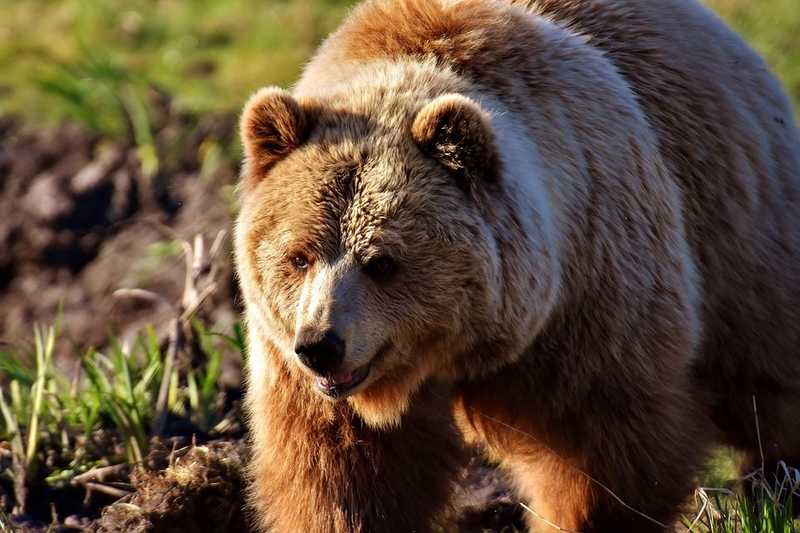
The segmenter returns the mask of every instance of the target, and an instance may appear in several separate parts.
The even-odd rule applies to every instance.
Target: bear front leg
[[[522,496],[531,508],[527,518],[532,531],[551,531],[553,524],[565,530],[585,533],[629,531],[638,533],[661,532],[673,528],[682,506],[690,496],[701,459],[707,449],[693,410],[687,406],[685,410],[673,404],[652,409],[638,406],[638,415],[649,415],[634,420],[587,407],[583,427],[576,425],[574,419],[560,427],[553,421],[549,431],[524,442],[517,442],[516,448],[504,461],[511,471]],[[569,428],[569,432],[559,433],[562,428]]]
[[[681,503],[682,498],[663,500],[658,500],[662,495],[655,484],[652,491],[636,496],[610,487],[593,476],[589,479],[590,474],[576,470],[572,464],[551,453],[543,452],[534,461],[512,460],[505,463],[512,473],[521,496],[526,503],[526,520],[532,532],[546,532],[556,530],[586,533],[632,532],[643,533],[671,531],[675,520],[675,511]],[[692,476],[687,476],[687,483]]]
[[[509,470],[522,500],[530,509],[526,517],[532,531],[552,531],[554,526],[566,531],[595,532],[660,532],[672,527],[693,488],[693,482],[708,448],[707,422],[689,389],[689,382],[676,379],[667,387],[645,382],[618,385],[608,378],[601,388],[589,387],[599,392],[580,397],[580,401],[569,404],[542,380],[530,385],[535,373],[514,368],[478,382],[462,384],[456,403],[456,418],[467,439],[482,444],[490,456]],[[543,396],[532,395],[529,391],[543,391]]]
[[[253,457],[251,463],[251,501],[260,530],[277,532],[300,531],[311,533],[380,532],[429,532],[446,510],[453,479],[462,464],[463,450],[452,422],[448,395],[429,389],[420,391],[398,427],[380,430],[368,427],[361,421],[345,401],[329,402],[311,391],[307,383],[295,378],[284,367],[270,385],[256,386],[251,379],[248,396]]]

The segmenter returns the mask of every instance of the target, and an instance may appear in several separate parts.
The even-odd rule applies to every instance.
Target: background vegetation
[[[184,200],[208,217],[209,205],[223,204],[212,232],[225,229],[235,208],[232,190],[239,150],[234,131],[236,114],[249,93],[266,84],[289,86],[322,38],[336,26],[353,2],[341,0],[0,0],[0,142],[34,151],[53,143],[51,136],[30,142],[19,130],[54,130],[75,137],[75,146],[87,145],[86,154],[60,170],[57,161],[77,149],[68,144],[34,158],[38,184],[61,172],[56,188],[76,187],[71,175],[82,172],[83,187],[95,186],[90,178],[113,189],[138,196],[113,223],[104,217],[69,229],[81,239],[91,236],[95,243],[67,277],[54,265],[63,286],[88,287],[99,274],[110,268],[117,284],[95,291],[91,298],[115,298],[114,289],[135,287],[126,297],[175,300],[162,305],[168,314],[152,315],[131,335],[104,335],[102,341],[69,337],[70,306],[64,308],[63,325],[55,306],[33,318],[50,325],[26,327],[26,333],[0,342],[0,529],[68,524],[71,511],[75,528],[86,526],[105,505],[121,498],[141,511],[148,506],[137,498],[151,481],[186,490],[187,473],[177,467],[187,448],[202,450],[202,477],[208,479],[214,446],[196,448],[197,441],[241,441],[237,383],[222,379],[227,360],[245,357],[240,326],[198,309],[220,304],[205,302],[207,286],[222,290],[229,282],[210,262],[199,268],[194,226],[180,217]],[[787,466],[776,478],[757,472],[752,481],[759,505],[749,507],[734,489],[737,473],[730,453],[722,449],[713,459],[683,523],[693,531],[794,532],[790,494],[800,486],[800,474]],[[800,0],[706,0],[706,4],[723,17],[766,57],[800,111]],[[22,174],[6,161],[33,157],[16,147],[6,153],[0,143],[0,192]],[[125,233],[125,228],[141,221],[136,210],[159,217],[160,232]],[[132,260],[101,265],[82,278],[81,272],[126,248],[138,247]],[[148,478],[131,474],[131,465],[158,465],[166,474]],[[72,191],[70,208],[78,211],[91,195]],[[65,239],[58,217],[46,221],[54,238]],[[225,462],[213,477],[221,487],[230,481]],[[29,267],[5,267],[0,249],[0,278]],[[156,450],[172,446],[164,462],[152,459]],[[106,240],[121,235],[124,246],[109,249]],[[15,134],[5,134],[3,120],[13,117]],[[78,123],[81,134],[62,128],[63,123]],[[95,164],[95,175],[83,171],[86,160]],[[0,295],[15,285],[0,279]],[[183,254],[188,284],[182,288]],[[65,358],[79,363],[65,367],[58,362]],[[0,222],[0,247],[4,246],[4,226]],[[230,261],[220,253],[221,270]],[[186,516],[203,516],[196,508]],[[196,290],[194,281],[207,283]]]
[[[19,113],[27,120],[52,121],[75,117],[104,132],[120,133],[123,124],[115,111],[120,105],[134,106],[135,92],[151,84],[173,96],[180,108],[197,112],[237,110],[249,93],[266,84],[289,86],[319,41],[336,25],[353,2],[349,0],[136,0],[121,3],[113,0],[6,0],[0,6],[0,114]],[[797,106],[800,101],[800,46],[798,40],[800,9],[796,0],[706,0],[707,4],[740,31],[765,57],[784,81]]]

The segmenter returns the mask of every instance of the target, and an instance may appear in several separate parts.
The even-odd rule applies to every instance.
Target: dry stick
[[[165,304],[171,307],[173,306],[165,297],[155,292],[144,289],[132,288],[134,289],[119,289],[113,292],[112,296],[116,298],[128,298],[141,300],[156,304]]]
[[[197,234],[194,238],[194,246],[186,241],[182,241],[186,269],[182,299],[178,317],[171,322],[170,328],[168,349],[164,365],[163,377],[160,387],[156,407],[156,422],[154,428],[154,434],[161,434],[165,428],[168,409],[168,397],[170,385],[170,377],[176,362],[177,354],[184,341],[182,333],[183,326],[194,314],[205,301],[216,289],[217,285],[213,278],[216,271],[213,267],[213,260],[219,252],[225,235],[225,231],[219,231],[208,254],[205,253],[205,245],[203,235]],[[198,283],[207,274],[211,282],[198,292]]]
[[[780,461],[779,464],[780,468],[784,470],[784,481],[788,479],[791,484],[791,493],[795,495],[800,495],[797,491],[800,486],[800,472],[796,468],[788,466],[784,461]]]
[[[758,416],[756,397],[753,393],[752,398],[754,416],[758,443],[761,461],[761,467],[762,475],[766,475],[765,468],[765,457],[763,449],[760,427]]]
[[[593,483],[600,487],[605,491],[621,505],[629,510],[651,522],[664,528],[668,528],[668,525],[650,516],[643,512],[636,509],[628,504],[617,495],[612,489],[584,471],[574,466],[567,463],[567,465]],[[534,436],[510,425],[502,421],[484,413],[480,413],[480,416],[484,417],[505,427],[520,434],[536,440]],[[552,453],[558,455],[553,449],[541,444]]]
[[[54,502],[51,501],[50,504],[51,519],[51,523],[50,527],[56,527],[59,523],[58,515],[56,507]],[[48,530],[50,529],[49,527]]]
[[[104,483],[96,482],[88,482],[85,484],[86,490],[90,492],[94,491],[101,492],[116,498],[121,498],[131,493],[132,491],[112,486]]]
[[[171,377],[175,363],[177,352],[182,341],[182,331],[180,319],[173,319],[170,324],[168,349],[165,360],[160,387],[155,410],[156,416],[155,415],[154,433],[159,436],[165,428],[168,409],[168,398],[171,381]]]
[[[184,287],[180,306],[177,310],[178,316],[170,322],[168,344],[155,412],[154,434],[161,434],[165,428],[168,411],[168,397],[171,382],[170,378],[176,363],[177,355],[184,341],[182,327],[217,288],[214,278],[216,274],[216,266],[214,260],[221,250],[223,241],[226,234],[225,230],[219,230],[207,255],[205,251],[205,243],[202,234],[197,234],[194,238],[194,246],[185,240],[180,241],[184,251],[185,269]],[[157,303],[165,303],[174,308],[164,297],[154,292],[141,289],[121,289],[114,292],[114,296],[136,298]],[[202,290],[198,291],[198,284],[203,276],[211,280]],[[157,224],[157,228],[173,237],[177,235],[170,229]]]
[[[549,521],[523,502],[520,502],[520,506],[521,506],[536,517],[539,520],[543,522],[547,525],[559,531],[570,533],[582,533],[576,530],[571,530],[563,528],[554,523]]]
[[[16,502],[13,510],[14,514],[24,515],[27,511],[27,499],[28,495],[27,476],[27,469],[20,454],[14,453],[12,457],[12,470],[14,481],[14,495]]]
[[[180,316],[180,321],[184,322],[190,319],[202,304],[217,288],[216,283],[212,283],[204,288],[186,308]]]
[[[215,260],[221,251],[223,242],[226,235],[226,230],[220,230],[217,234],[209,251],[208,258],[209,266],[208,278],[212,280],[212,281],[216,279],[217,272],[219,263]]]
[[[709,503],[709,499],[706,493],[702,488],[698,488],[695,493],[695,503],[698,497],[703,501],[702,505],[695,518],[687,529],[688,532],[691,533],[696,525],[698,524],[704,514]]]
[[[89,482],[104,482],[107,477],[115,475],[125,471],[130,466],[125,463],[95,468],[71,478],[71,485],[83,485]]]
[[[226,230],[219,230],[213,242],[208,255],[209,261],[213,261],[221,250],[222,243],[224,242],[224,238],[226,234]]]
[[[191,274],[192,286],[196,292],[197,283],[202,275],[206,266],[205,255],[205,240],[201,234],[197,234],[194,239],[193,254],[193,260],[191,268]],[[192,294],[192,300],[196,299],[196,294]]]
[[[185,309],[196,297],[197,293],[195,285],[194,267],[195,263],[194,259],[196,247],[194,250],[191,244],[186,241],[182,241],[182,245],[184,249],[185,269],[185,277],[184,288],[181,305]]]

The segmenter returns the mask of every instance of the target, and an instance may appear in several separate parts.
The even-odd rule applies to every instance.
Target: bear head
[[[367,87],[316,97],[299,98],[279,88],[264,88],[249,99],[241,119],[241,133],[246,156],[241,185],[242,208],[237,225],[237,260],[251,327],[260,328],[277,361],[327,399],[349,402],[364,421],[375,428],[397,424],[415,390],[428,379],[453,375],[454,359],[485,336],[481,329],[495,321],[500,306],[499,265],[491,225],[493,197],[498,186],[500,166],[489,116],[474,100],[457,93],[428,94],[368,82]],[[251,382],[265,377],[250,375]]]

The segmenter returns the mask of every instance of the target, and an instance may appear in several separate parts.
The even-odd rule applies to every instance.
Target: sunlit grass
[[[169,415],[187,420],[198,432],[212,433],[217,425],[225,421],[223,389],[219,379],[225,346],[244,354],[243,334],[238,325],[230,336],[211,332],[197,320],[192,325],[202,362],[197,368],[182,369],[174,365],[167,371],[163,350],[153,330],[147,327],[131,346],[123,346],[114,339],[105,354],[91,349],[82,357],[80,370],[70,377],[57,367],[53,357],[53,349],[58,337],[58,327],[35,328],[32,351],[13,349],[0,350],[0,444],[10,450],[13,467],[0,474],[9,478],[15,489],[18,511],[24,511],[25,492],[41,485],[63,486],[76,476],[100,464],[141,463],[147,455],[150,439],[156,433],[157,399],[163,382],[168,391],[166,407]],[[107,434],[106,445],[88,442],[99,434]],[[53,455],[61,458],[58,464],[46,464]]]
[[[317,45],[341,20],[353,0],[168,0],[156,2],[135,0],[121,4],[110,0],[65,0],[57,3],[38,0],[16,0],[0,4],[0,113],[20,113],[28,120],[55,121],[73,117],[100,131],[117,134],[132,133],[150,165],[155,167],[148,131],[147,91],[156,88],[169,94],[178,108],[195,112],[236,111],[253,89],[270,84],[290,86]],[[707,4],[723,16],[760,51],[783,80],[796,103],[800,103],[800,46],[796,45],[800,27],[800,11],[795,0],[705,0]]]
[[[800,529],[793,513],[793,495],[797,495],[800,488],[800,472],[795,468],[781,464],[781,471],[774,473],[765,473],[759,470],[746,476],[746,484],[740,483],[728,489],[710,485],[696,489],[694,504],[695,508],[691,514],[684,516],[681,522],[688,532],[700,533],[797,533]]]
[[[120,131],[125,125],[114,109],[120,106],[132,107],[146,86],[159,87],[174,97],[178,107],[199,112],[211,110],[236,110],[253,89],[268,84],[289,85],[296,77],[302,64],[325,35],[335,27],[350,3],[345,0],[275,1],[233,0],[148,1],[136,0],[122,4],[108,0],[67,0],[60,2],[45,2],[41,0],[17,0],[0,3],[0,64],[3,74],[0,84],[0,113],[17,112],[36,120],[58,120],[67,117],[77,118],[103,131]]]

